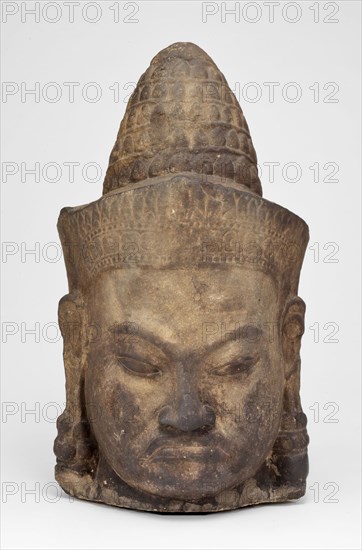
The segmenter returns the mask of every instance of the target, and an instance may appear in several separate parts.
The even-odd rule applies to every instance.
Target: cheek
[[[85,389],[87,412],[97,438],[107,444],[117,435],[117,441],[121,433],[123,439],[130,439],[139,433],[154,427],[157,423],[158,413],[168,385],[164,384],[125,373],[114,360],[101,361],[98,354],[96,361],[90,358],[86,376]]]
[[[272,352],[264,352],[258,365],[248,376],[222,377],[205,380],[204,385],[207,389],[204,395],[208,394],[208,400],[216,411],[217,423],[220,429],[232,439],[237,431],[241,442],[244,436],[247,441],[253,433],[258,438],[269,439],[271,431],[274,435],[279,425],[282,407],[284,388],[284,381],[283,366],[281,361],[272,361],[271,356],[276,355]]]
[[[147,387],[147,391],[142,390],[139,385],[132,380],[128,380],[127,374],[122,380],[117,382],[109,393],[109,399],[115,413],[113,417],[113,431],[122,431],[124,439],[130,443],[133,439],[144,435],[148,432],[153,430],[157,425],[159,402],[160,397],[155,387]]]

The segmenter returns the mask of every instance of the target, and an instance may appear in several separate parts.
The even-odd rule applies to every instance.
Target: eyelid
[[[258,363],[260,358],[258,355],[254,356],[249,355],[240,358],[237,360],[231,361],[219,366],[212,368],[210,372],[214,375],[218,376],[237,375],[235,374],[247,373]]]
[[[130,372],[135,375],[143,377],[154,377],[159,375],[163,372],[160,367],[147,362],[140,359],[124,355],[117,357],[118,361],[125,370]]]
[[[149,356],[155,356],[157,359],[157,363],[167,363],[168,359],[163,349],[155,343],[151,342],[135,332],[131,333],[120,332],[120,329],[115,329],[111,327],[110,332],[112,332],[115,338],[113,344],[114,353],[118,355],[119,351],[126,351],[122,356],[127,356],[128,351],[132,353],[131,359],[136,359],[140,361],[144,361],[144,357]]]

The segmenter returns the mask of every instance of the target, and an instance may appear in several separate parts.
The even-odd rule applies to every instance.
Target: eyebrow
[[[243,341],[247,340],[247,337],[242,335],[243,330],[251,326],[252,325],[243,325],[245,326],[240,326],[234,330],[228,331],[225,332],[221,339],[217,340],[207,347],[206,353],[210,353],[214,351],[231,342],[239,343]],[[263,330],[259,327],[257,327],[258,333],[258,338],[255,339],[255,342],[259,341],[263,334]],[[211,336],[211,334],[208,335]],[[207,344],[207,342],[204,343]]]
[[[166,349],[171,346],[165,342],[161,339],[157,337],[151,332],[141,328],[136,323],[131,323],[136,325],[136,331],[130,330],[129,324],[130,326],[131,322],[127,325],[127,323],[114,323],[108,330],[113,334],[119,335],[123,334],[127,336],[140,338],[153,344],[162,349]]]
[[[119,335],[123,334],[132,337],[136,337],[144,340],[158,347],[170,355],[175,353],[175,345],[168,343],[156,336],[151,332],[136,325],[137,330],[134,332],[130,331],[130,323],[117,323],[112,325],[109,329],[111,333]],[[232,331],[226,332],[221,339],[214,342],[209,346],[207,348],[205,352],[207,354],[216,350],[228,343],[233,341],[238,342],[244,339],[240,335],[244,329],[251,325],[245,325],[244,327],[240,327]],[[262,328],[258,328],[259,334],[259,338],[263,333]]]

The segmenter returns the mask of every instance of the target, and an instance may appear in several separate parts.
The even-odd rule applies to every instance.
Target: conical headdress
[[[296,292],[301,265],[308,240],[308,228],[304,221],[286,209],[262,198],[261,186],[257,173],[256,156],[242,110],[223,76],[208,55],[193,43],[176,43],[160,52],[140,79],[127,107],[111,156],[104,183],[103,196],[98,200],[85,206],[61,209],[58,226],[64,253],[70,290],[85,288],[102,271],[114,268],[157,269],[236,265],[244,268],[263,270],[288,292]]]
[[[104,194],[112,190],[149,178],[186,171],[204,174],[221,176],[242,184],[258,194],[262,194],[260,182],[257,173],[257,160],[247,124],[242,111],[224,76],[212,60],[201,48],[191,43],[176,43],[158,53],[153,59],[149,67],[141,77],[130,99],[111,154],[103,190]]]

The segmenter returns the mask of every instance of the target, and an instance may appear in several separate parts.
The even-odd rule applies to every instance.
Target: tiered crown
[[[146,71],[141,77],[128,103],[110,158],[103,189],[104,194],[110,191],[145,179],[184,171],[221,176],[242,184],[261,196],[262,191],[257,171],[257,160],[247,124],[240,106],[223,75],[212,60],[201,48],[191,43],[175,43],[157,54]]]

